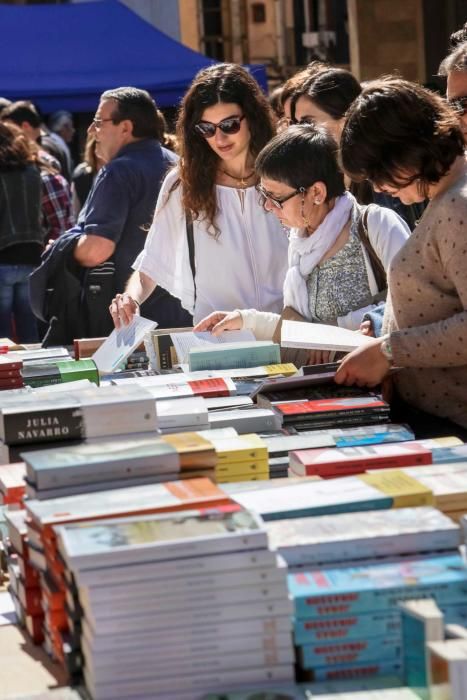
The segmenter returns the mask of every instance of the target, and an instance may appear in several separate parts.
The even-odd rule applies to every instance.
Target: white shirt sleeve
[[[160,191],[152,224],[149,231],[144,248],[133,264],[133,269],[144,273],[160,286],[181,300],[182,306],[192,314],[194,309],[194,289],[193,278],[190,266],[186,229],[186,219],[181,200],[181,192],[179,186],[170,192],[178,177],[178,170],[174,169],[166,176]]]
[[[367,224],[369,240],[373,249],[377,255],[386,271],[387,271],[394,255],[403,247],[410,235],[410,229],[404,220],[395,212],[388,208],[372,204],[368,207]],[[344,316],[337,318],[338,326],[353,330],[358,330],[365,313],[375,308],[379,304],[375,303],[350,312]],[[367,252],[362,245],[367,273],[371,294],[376,294],[378,290]]]
[[[238,310],[241,315],[243,322],[243,329],[247,330],[251,330],[254,334],[257,340],[271,340],[273,336],[281,315],[271,312],[262,312],[255,309],[241,309],[243,310]]]

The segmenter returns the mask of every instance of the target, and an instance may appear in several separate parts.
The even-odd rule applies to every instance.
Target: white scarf
[[[307,319],[309,315],[309,308],[307,286],[306,281],[312,271],[334,244],[347,221],[356,200],[350,192],[346,192],[336,199],[334,206],[311,236],[303,236],[301,229],[291,229],[289,244],[289,266],[284,283],[284,307],[290,306]]]

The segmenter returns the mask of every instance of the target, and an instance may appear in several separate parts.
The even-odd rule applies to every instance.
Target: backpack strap
[[[386,297],[387,291],[387,277],[385,269],[379,257],[371,244],[368,232],[368,216],[369,204],[363,211],[359,217],[358,222],[358,234],[361,242],[367,252],[374,277],[377,285],[378,293],[373,297],[375,301],[373,303],[380,301]]]
[[[194,289],[194,302],[196,303],[197,294],[196,281],[195,251],[194,234],[193,220],[191,212],[186,212],[186,233],[188,246],[189,256],[189,261],[192,275],[193,279]]]

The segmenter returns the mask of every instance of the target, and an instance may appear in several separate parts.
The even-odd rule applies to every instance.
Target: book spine
[[[314,475],[330,477],[346,476],[349,473],[361,473],[369,469],[397,468],[401,467],[431,464],[431,453],[421,454],[412,453],[405,455],[399,455],[379,457],[365,457],[332,462],[305,464],[298,463],[299,470],[297,474],[303,471],[308,476]],[[295,463],[291,461],[291,467],[294,472]]]
[[[31,443],[50,442],[80,438],[84,438],[84,424],[81,410],[76,408],[52,408],[46,409],[26,411],[3,413],[4,443],[14,445]]]

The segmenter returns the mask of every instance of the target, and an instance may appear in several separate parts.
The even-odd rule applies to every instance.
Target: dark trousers
[[[390,417],[392,422],[408,424],[413,431],[417,439],[453,436],[457,437],[467,443],[467,429],[446,418],[442,418],[425,412],[410,405],[403,400],[399,396],[394,395],[391,400],[391,412]]]

